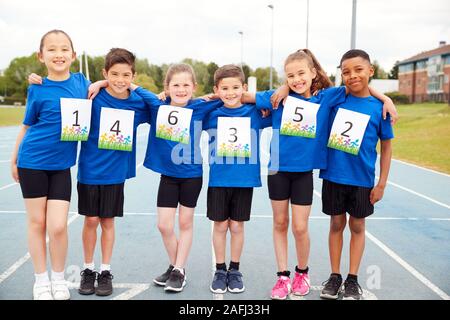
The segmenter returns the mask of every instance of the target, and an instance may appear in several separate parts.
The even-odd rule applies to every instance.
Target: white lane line
[[[29,251],[25,255],[18,260],[4,272],[0,275],[0,284],[4,281],[15,272],[25,263],[31,258]],[[68,220],[67,224],[68,226],[79,217],[78,213],[77,215],[72,215]],[[46,238],[46,242],[48,245],[49,240],[48,235]]]
[[[145,291],[150,288],[152,284],[148,283],[114,283],[113,286],[114,289],[130,289],[123,293],[116,296],[110,299],[111,300],[128,300]],[[69,282],[67,282],[69,289],[74,289],[78,290],[79,286],[79,283]]]
[[[430,169],[423,167],[410,163],[400,160],[396,159],[392,159],[392,161],[401,163],[402,164],[417,168],[436,174],[444,176],[450,178],[450,175]]]
[[[413,221],[450,221],[450,218],[427,218],[405,217],[368,217],[367,220],[382,221],[400,220]],[[124,215],[129,216],[157,216],[157,213],[151,212],[124,212]],[[23,210],[0,210],[0,214],[24,214],[27,212]],[[274,217],[270,214],[268,215],[256,214],[252,214],[250,218],[262,218],[271,219]],[[310,216],[310,219],[317,220],[329,220],[329,217],[324,215],[325,216]],[[193,215],[196,217],[206,217],[206,213],[197,213]],[[78,214],[78,211],[70,211],[69,214]]]
[[[0,160],[0,163],[8,163],[12,160]]]
[[[445,208],[450,209],[450,205],[443,203],[425,195],[410,189],[393,182],[388,180],[387,183],[396,187],[403,190],[422,198],[432,202]],[[378,175],[376,178],[379,179]]]
[[[420,281],[444,300],[450,300],[450,296],[448,295],[442,290],[434,284],[428,279],[409,264],[383,243],[369,232],[366,229],[366,236],[386,253],[416,278]]]
[[[366,236],[386,253],[398,263],[415,277],[429,288],[443,299],[446,300],[450,300],[450,297],[443,291],[415,269],[398,255],[390,249],[383,243],[369,232],[366,230],[365,232]],[[317,196],[322,197],[315,189],[314,192]]]
[[[1,191],[13,186],[17,185],[19,184],[15,182],[10,184],[9,184],[2,187],[0,187],[0,191]]]

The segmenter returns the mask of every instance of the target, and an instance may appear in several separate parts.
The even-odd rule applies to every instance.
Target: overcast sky
[[[147,58],[150,63],[158,64],[178,62],[186,57],[207,62],[213,61],[220,65],[241,62],[241,36],[238,31],[243,31],[243,61],[252,68],[269,66],[272,12],[268,4],[274,5],[274,47],[273,66],[279,71],[283,70],[283,62],[288,54],[306,45],[306,16],[307,0],[198,0],[181,1],[169,0],[70,0],[35,0],[0,0],[0,69],[6,68],[14,57],[29,55],[38,48],[41,36],[47,31],[55,28],[64,30],[71,36],[77,53],[85,51],[90,55],[104,55],[111,47],[123,47],[132,51],[140,58]],[[436,48],[441,40],[450,43],[450,0],[357,0],[357,19],[356,46],[367,51],[388,72],[397,60],[402,60],[421,52]],[[309,29],[309,47],[315,54],[328,74],[336,72],[335,68],[344,52],[350,49],[352,0],[310,0]]]

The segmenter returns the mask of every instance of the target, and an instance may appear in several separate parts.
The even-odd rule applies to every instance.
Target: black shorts
[[[77,186],[78,192],[78,214],[91,217],[108,218],[121,217],[123,216],[124,194],[124,183],[108,185],[89,185],[78,182]]]
[[[70,202],[72,185],[70,168],[62,170],[39,170],[23,168],[18,168],[19,179],[23,197],[24,199],[33,198],[47,197],[47,200],[62,200]]]
[[[323,180],[322,193],[322,211],[328,215],[338,215],[345,214],[347,211],[353,218],[364,218],[374,213],[374,207],[370,202],[370,195],[372,188],[339,184],[327,180]]]
[[[268,182],[269,198],[272,200],[286,200],[290,199],[292,204],[299,205],[311,205],[313,200],[313,176],[312,171],[302,172],[282,172],[280,171],[276,173],[268,175]]]
[[[250,220],[251,205],[252,203],[253,188],[249,187],[245,188],[235,187],[209,187],[207,197],[207,217],[213,221],[224,221],[228,219],[236,221],[246,221]]]
[[[194,208],[196,207],[198,198],[201,191],[202,185],[202,177],[194,178],[179,178],[162,175],[161,176],[158,193],[157,202],[157,206],[160,207],[177,208],[179,203],[185,207]]]

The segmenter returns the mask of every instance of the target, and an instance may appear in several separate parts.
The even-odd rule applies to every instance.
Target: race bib
[[[217,127],[217,156],[234,157],[242,157],[249,158],[251,155],[251,136],[250,117],[219,117]]]
[[[92,100],[86,99],[62,98],[60,99],[61,113],[61,141],[87,141],[90,129],[91,115]]]
[[[284,135],[295,136],[310,138],[315,138],[317,125],[316,121],[317,115],[320,105],[289,96],[288,96],[284,105],[280,130],[280,134]]]
[[[360,113],[340,108],[338,111],[333,123],[328,143],[328,147],[343,151],[354,155],[358,155],[359,151],[370,116],[365,114]]]
[[[185,144],[189,143],[190,135],[189,137],[190,130],[190,126],[192,115],[193,110],[188,108],[176,107],[167,105],[159,106],[157,117],[156,128],[156,137],[167,140],[179,142]]]
[[[98,149],[106,149],[124,151],[132,151],[134,119],[134,111],[130,110],[123,110],[103,107],[101,110],[100,123],[100,127],[98,145]]]

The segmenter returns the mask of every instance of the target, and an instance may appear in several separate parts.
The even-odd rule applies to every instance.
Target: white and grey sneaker
[[[181,292],[186,284],[186,275],[181,272],[177,269],[173,269],[171,273],[170,274],[169,278],[166,282],[164,290],[167,291]]]

